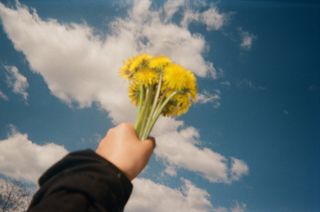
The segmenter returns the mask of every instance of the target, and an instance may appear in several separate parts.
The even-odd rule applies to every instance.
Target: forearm
[[[115,166],[89,149],[85,151],[75,152],[68,155],[48,170],[39,180],[40,188],[38,192],[36,193],[28,211],[59,211],[88,211],[95,208],[103,209],[107,211],[122,211],[132,191],[132,184],[124,174]]]

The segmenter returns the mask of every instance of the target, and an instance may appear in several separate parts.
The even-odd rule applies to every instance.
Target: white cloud
[[[34,182],[39,178],[44,171],[57,161],[67,154],[67,150],[62,146],[52,143],[48,143],[44,145],[40,145],[36,144],[29,140],[27,134],[23,134],[13,129],[11,134],[5,139],[0,141],[0,173],[18,180],[26,180]]]
[[[166,174],[170,176],[176,176],[177,175],[177,171],[175,167],[171,165],[170,165],[166,166],[166,167],[162,173],[163,174],[161,175]]]
[[[170,166],[180,167],[190,171],[194,171],[202,176],[212,182],[220,182],[229,183],[235,180],[239,180],[240,177],[248,173],[248,166],[242,161],[235,158],[228,159],[228,158],[210,149],[200,147],[201,142],[199,139],[199,132],[193,127],[186,127],[182,121],[178,121],[170,118],[160,118],[154,131],[154,133],[157,139],[157,147],[155,150],[156,155],[160,160],[164,160]],[[231,167],[227,164],[231,163]]]
[[[247,174],[249,173],[249,169],[247,164],[243,161],[235,158],[232,158],[231,171],[231,179],[234,180],[239,180],[242,176]]]
[[[289,113],[289,111],[285,109],[281,112],[283,112],[283,114],[288,115]]]
[[[248,79],[243,79],[239,81],[236,84],[237,87],[242,88],[248,88],[256,90],[262,90],[262,91],[267,89],[266,87],[259,85]]]
[[[223,207],[216,207],[211,211],[216,212],[245,212],[247,207],[248,206],[244,203],[241,203],[237,202],[232,206],[229,207],[231,208]]]
[[[115,19],[110,26],[109,33],[103,38],[95,36],[92,28],[84,24],[72,24],[60,23],[55,19],[43,20],[35,12],[31,12],[27,7],[19,6],[15,9],[11,9],[0,3],[0,15],[5,31],[14,44],[15,49],[22,52],[25,56],[32,70],[42,76],[53,94],[69,104],[74,102],[83,107],[87,107],[94,103],[98,104],[108,113],[114,123],[134,120],[135,112],[134,108],[129,102],[127,95],[127,83],[118,76],[117,71],[125,59],[139,52],[148,52],[152,54],[163,54],[167,55],[177,62],[185,66],[199,76],[204,77],[210,74],[215,78],[216,72],[211,61],[206,61],[202,55],[206,48],[206,42],[202,36],[190,32],[187,28],[174,23],[171,19],[179,7],[185,8],[184,4],[179,4],[157,10],[150,9],[151,1],[147,0],[135,1],[128,12],[129,17]],[[180,167],[198,173],[213,182],[230,182],[230,175],[231,171],[228,165],[229,159],[224,156],[209,149],[200,147],[201,142],[197,130],[192,127],[186,127],[183,121],[162,118],[156,126],[154,133],[157,138],[157,147],[155,152],[159,158],[176,167]],[[167,17],[162,19],[163,10],[167,11]],[[195,22],[202,22],[204,18],[192,20]],[[217,11],[209,8],[210,13]],[[199,16],[211,17],[209,14]],[[211,26],[209,20],[206,26]]]
[[[215,108],[216,108],[220,107],[221,103],[220,104],[221,94],[220,90],[215,90],[211,93],[207,92],[209,91],[204,90],[203,92],[198,94],[197,98],[196,103],[201,104],[212,103],[214,107]]]
[[[223,14],[219,12],[217,8],[213,7],[212,7],[201,13],[190,10],[186,10],[184,13],[183,19],[181,21],[181,25],[185,27],[188,27],[190,23],[195,22],[199,22],[204,24],[207,28],[207,30],[218,30],[224,25],[227,20],[226,15]]]
[[[165,159],[169,164],[171,163],[177,166],[182,167],[191,171],[194,171],[199,173],[209,180],[213,182],[222,182],[227,181],[228,177],[228,173],[227,160],[224,156],[211,150],[207,148],[199,148],[188,141],[193,137],[185,138],[177,131],[172,131],[171,133],[167,133],[164,135],[157,137],[158,147],[156,150],[157,156]]]
[[[179,189],[174,189],[151,181],[147,179],[140,179],[142,178],[133,180],[134,189],[131,197],[125,209],[126,212],[138,212],[151,211],[156,212],[177,211],[200,212],[212,211],[213,208],[210,202],[210,196],[206,191],[199,188],[194,185],[189,181],[184,179],[182,180],[183,186]]]
[[[14,66],[4,66],[5,69],[7,73],[6,78],[7,76],[7,82],[8,86],[12,88],[13,92],[22,96],[24,100],[27,100],[28,95],[27,91],[26,91],[29,85],[28,82],[27,78],[19,72],[18,68]]]
[[[225,207],[218,207],[213,210],[215,212],[228,212],[228,209]]]
[[[169,187],[152,181],[148,179],[138,178],[133,181],[134,187],[133,192],[125,208],[124,212],[146,212],[150,211],[157,212],[178,211],[195,212],[207,212],[211,211],[216,212],[242,212],[246,211],[246,204],[236,201],[232,206],[228,207],[224,207],[212,205],[210,200],[210,196],[208,192],[196,186],[190,181],[182,178],[181,180],[182,184],[180,187],[174,189]]]
[[[208,29],[214,29],[218,30],[219,29],[223,26],[226,21],[226,19],[225,15],[221,14],[217,9],[218,8],[211,8],[201,14],[201,18],[202,22],[203,22],[207,25]]]
[[[177,11],[185,5],[185,0],[169,0],[165,2],[163,9],[165,17],[165,21],[170,21],[168,20],[172,19],[173,15],[177,13]]]
[[[224,81],[219,83],[222,85],[225,86],[231,86],[231,82],[229,81]]]
[[[252,48],[253,42],[256,38],[256,36],[246,31],[244,31],[241,29],[240,28],[240,32],[241,40],[240,47],[246,50],[250,50]]]
[[[3,93],[0,89],[0,99],[7,100],[8,100],[8,97],[4,94],[6,93]]]
[[[90,27],[83,24],[63,24],[54,19],[42,20],[35,12],[31,12],[27,8],[20,6],[16,9],[9,9],[0,3],[0,15],[5,30],[17,50],[24,53],[33,71],[42,75],[52,93],[67,103],[76,102],[81,106],[89,106],[94,102],[99,104],[110,113],[111,118],[116,122],[132,119],[134,113],[126,95],[126,83],[118,77],[117,71],[125,59],[139,52],[148,52],[154,54],[166,54],[178,63],[182,64],[202,77],[208,74],[215,76],[215,70],[211,62],[205,60],[202,56],[206,46],[205,40],[197,34],[192,34],[189,30],[171,22],[165,23],[161,18],[161,11],[154,11],[149,8],[151,2],[148,0],[134,1],[133,7],[129,12],[129,18],[117,19],[110,24],[110,33],[102,39],[94,35]],[[39,45],[42,48],[34,48]]]
[[[248,206],[244,203],[242,203],[236,202],[234,206],[231,208],[231,212],[245,212],[247,207]]]

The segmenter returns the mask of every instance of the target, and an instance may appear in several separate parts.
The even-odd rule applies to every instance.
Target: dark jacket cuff
[[[91,150],[85,150],[76,152],[70,153],[44,173],[44,174],[39,180],[40,190],[37,195],[39,200],[50,194],[58,191],[62,189],[65,189],[71,192],[79,192],[83,194],[92,201],[95,201],[104,207],[113,211],[122,211],[132,191],[132,185],[128,178],[113,164],[100,156]]]

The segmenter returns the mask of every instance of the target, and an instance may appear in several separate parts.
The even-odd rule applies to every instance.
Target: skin
[[[122,123],[115,127],[110,129],[109,130],[104,138],[100,142],[95,152],[112,163],[122,171],[129,179],[129,180],[133,180],[144,168],[148,162],[151,155],[155,147],[155,141],[153,138],[149,138],[143,141],[139,140],[136,134],[134,127],[131,123]]]

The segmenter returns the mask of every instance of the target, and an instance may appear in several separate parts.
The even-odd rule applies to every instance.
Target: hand
[[[132,124],[127,123],[123,123],[113,128],[112,128],[107,132],[106,136],[102,139],[97,148],[96,153],[98,154],[112,163],[117,167],[132,181],[143,169],[146,165],[155,147],[155,141],[152,139],[147,139],[143,141],[140,141],[136,134],[135,130]]]

